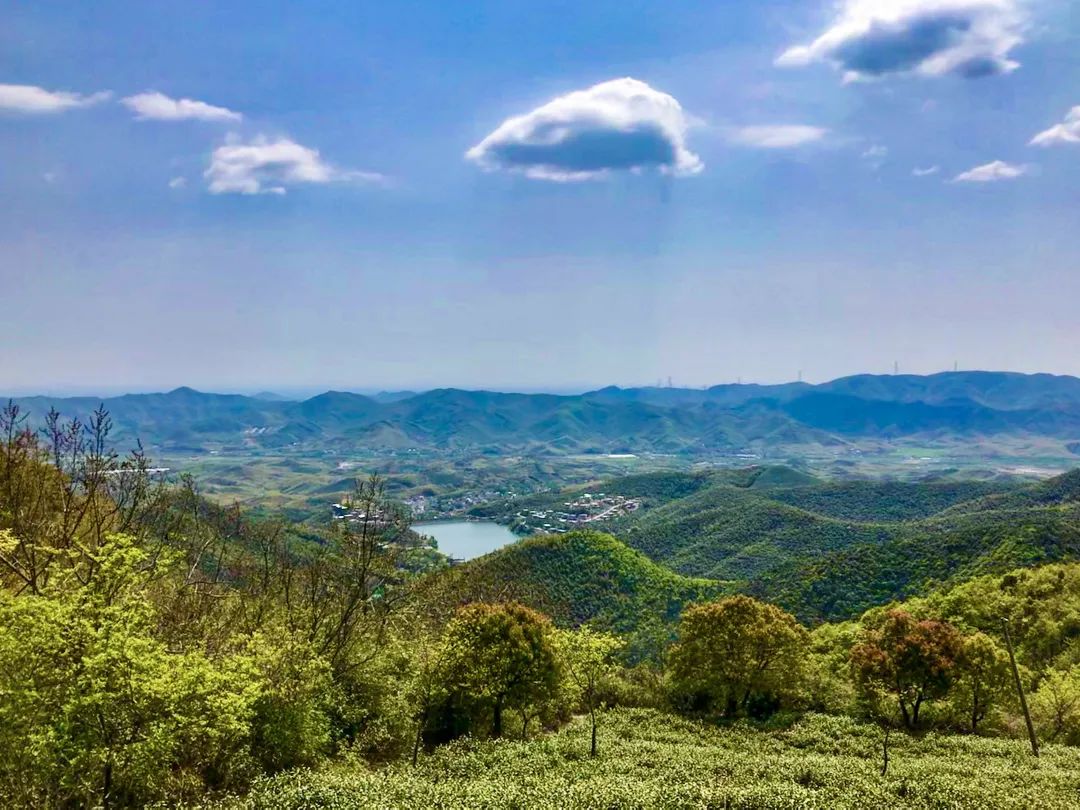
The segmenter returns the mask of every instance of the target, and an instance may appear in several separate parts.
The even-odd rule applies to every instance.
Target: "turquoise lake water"
[[[413,524],[414,530],[421,534],[435,538],[441,551],[456,559],[466,560],[483,555],[515,541],[520,538],[504,526],[490,521],[438,521]]]

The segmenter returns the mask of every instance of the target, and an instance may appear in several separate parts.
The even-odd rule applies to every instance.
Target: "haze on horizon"
[[[318,10],[280,2],[164,8],[112,1],[73,13],[69,3],[43,2],[0,11],[0,287],[5,302],[0,384],[4,394],[158,392],[184,385],[207,391],[393,390],[444,387],[566,391],[672,382],[689,387],[734,382],[822,381],[861,372],[933,373],[953,366],[1080,375],[1075,301],[1080,300],[1076,190],[1080,181],[1080,21],[1066,0],[780,0],[751,4],[559,4],[542,13],[523,2],[479,2],[470,7],[420,0],[412,4],[327,3]]]

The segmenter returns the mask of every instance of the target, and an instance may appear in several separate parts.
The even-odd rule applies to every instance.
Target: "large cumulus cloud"
[[[631,77],[606,82],[556,98],[526,114],[507,119],[493,132],[466,153],[466,157],[486,169],[516,171],[533,178],[562,181],[590,179],[613,171],[654,169],[675,175],[690,175],[701,171],[703,164],[684,144],[689,122],[677,99]]]
[[[838,15],[829,28],[811,43],[790,48],[776,60],[780,66],[796,66],[826,61],[843,71],[845,80],[869,79],[898,74],[914,74],[933,77],[947,75],[976,77],[1010,72],[1019,66],[1008,54],[1022,41],[1025,18],[1021,0],[844,0]]]

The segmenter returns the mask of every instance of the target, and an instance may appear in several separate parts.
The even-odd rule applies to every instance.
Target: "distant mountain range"
[[[578,395],[527,394],[451,389],[369,395],[330,391],[299,402],[264,393],[254,396],[206,393],[183,387],[161,394],[132,394],[104,399],[25,397],[15,400],[37,423],[51,407],[65,415],[84,417],[101,404],[112,414],[118,443],[140,438],[152,451],[193,452],[228,449],[318,448],[347,445],[372,449],[497,452],[611,453],[702,453],[812,445],[840,447],[862,439],[924,438],[928,440],[968,440],[978,437],[1043,437],[1055,440],[1065,452],[1080,453],[1080,379],[1068,376],[974,371],[924,375],[857,375],[821,384],[719,385],[704,389],[608,387]]]

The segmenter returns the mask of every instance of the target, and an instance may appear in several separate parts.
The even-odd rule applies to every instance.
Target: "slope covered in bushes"
[[[1075,748],[1047,745],[1036,762],[1019,741],[930,734],[921,738],[900,736],[891,744],[889,772],[880,776],[881,730],[848,718],[810,715],[788,727],[769,731],[743,725],[719,729],[650,710],[618,710],[607,713],[601,724],[601,756],[588,757],[588,725],[577,721],[557,734],[532,741],[457,742],[423,758],[417,768],[401,765],[379,771],[353,766],[318,772],[291,772],[260,783],[244,806],[256,810],[296,810],[313,807],[341,808],[582,808],[864,808],[868,807],[1065,809],[1076,806],[1076,774],[1080,758]]]

